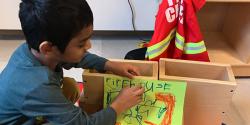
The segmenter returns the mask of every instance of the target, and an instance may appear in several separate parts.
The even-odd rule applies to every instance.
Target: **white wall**
[[[93,11],[94,17],[94,29],[97,30],[133,30],[132,23],[132,16],[128,0],[87,0],[91,7]],[[131,2],[132,7],[134,11],[135,17],[135,26],[137,30],[153,30],[154,26],[155,16],[158,6],[158,0],[130,0]]]
[[[123,30],[127,31],[129,30],[133,30],[131,20],[131,11],[128,2],[128,0],[87,0],[91,7],[93,11],[94,15],[94,30]],[[158,0],[130,0],[132,4],[135,15],[135,25],[137,30],[153,30],[154,24],[155,16],[158,6]],[[21,0],[0,0],[0,30],[7,29],[15,30],[17,29],[21,29],[21,28],[18,17],[19,4]]]
[[[19,4],[21,0],[0,0],[0,27],[1,31],[3,29],[13,30],[11,29],[21,29],[20,23],[18,17]]]

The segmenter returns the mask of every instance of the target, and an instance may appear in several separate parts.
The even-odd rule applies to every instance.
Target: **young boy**
[[[109,61],[96,55],[88,53],[87,50],[91,47],[90,38],[93,32],[93,14],[87,2],[83,0],[22,0],[20,7],[19,16],[24,34],[27,42],[23,44],[14,52],[5,68],[2,72],[0,76],[0,124],[33,124],[36,119],[42,117],[51,124],[70,125],[114,125],[116,120],[116,116],[140,102],[144,89],[140,87],[125,87],[109,107],[89,116],[78,107],[74,106],[74,102],[78,96],[74,93],[70,95],[63,90],[75,88],[68,84],[67,80],[63,80],[63,75],[62,68],[68,69],[72,67],[85,68],[93,68],[99,71],[103,71],[108,70],[119,75],[133,78],[133,75],[139,75],[138,69],[130,65],[126,65]],[[73,100],[68,98],[73,96]]]

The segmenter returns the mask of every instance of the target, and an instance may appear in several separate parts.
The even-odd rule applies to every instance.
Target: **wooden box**
[[[233,93],[236,87],[235,79],[230,65],[224,64],[220,64],[204,62],[192,61],[181,60],[169,59],[160,59],[159,68],[159,80],[187,81],[187,87],[185,99],[184,114],[184,125],[221,125],[222,121],[222,113],[227,113],[225,108],[229,103],[232,99]]]
[[[85,111],[89,113],[89,114],[97,111],[103,108],[103,87],[104,77],[106,74],[110,74],[109,72],[103,73],[98,73],[97,71],[93,70],[84,70],[83,74],[84,88],[84,94],[80,99],[80,103],[81,107],[83,107]],[[127,63],[138,67],[140,71],[141,75],[142,76],[136,76],[136,78],[147,79],[152,79],[157,80],[158,78],[158,62],[151,61],[147,61],[129,60],[112,60],[112,61],[124,63]]]
[[[207,0],[206,4],[198,13],[198,18],[207,48],[208,52],[211,62],[220,63],[231,64],[233,71],[235,76],[250,76],[250,17],[250,0]]]

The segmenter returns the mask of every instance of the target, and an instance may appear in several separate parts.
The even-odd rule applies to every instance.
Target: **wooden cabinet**
[[[235,79],[230,65],[226,64],[221,64],[204,62],[192,61],[179,60],[171,59],[161,59],[159,63],[159,80],[187,81],[187,86],[185,98],[184,113],[184,125],[219,125],[222,123],[222,119],[223,113],[227,114],[227,107],[230,103],[232,99],[233,93],[235,91],[236,85]]]
[[[199,21],[201,30],[202,30],[208,51],[211,62],[231,64],[235,76],[250,76],[250,0],[208,0],[205,6],[199,11],[197,16]]]

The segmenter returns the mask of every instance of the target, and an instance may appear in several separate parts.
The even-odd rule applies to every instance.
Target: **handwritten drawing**
[[[131,86],[140,85],[146,89],[143,95],[143,100],[141,103],[118,116],[116,125],[182,125],[182,121],[184,101],[186,86],[186,82],[164,81],[157,80],[129,79],[125,78],[116,76],[106,76],[104,79],[104,107],[107,107],[118,94],[121,89],[126,86]]]

